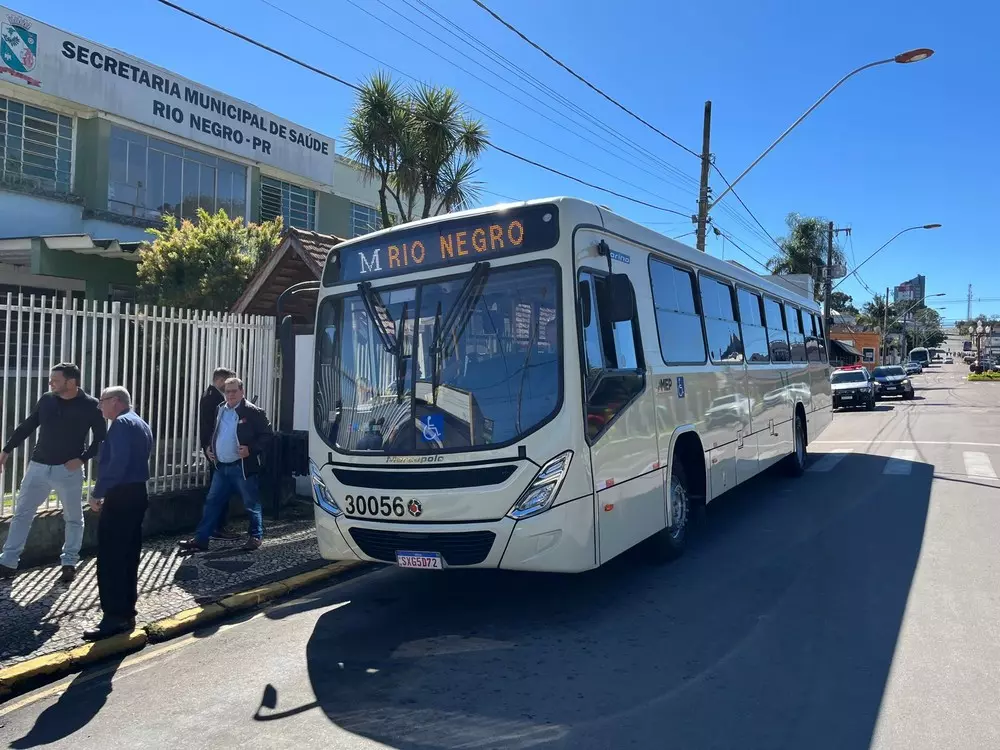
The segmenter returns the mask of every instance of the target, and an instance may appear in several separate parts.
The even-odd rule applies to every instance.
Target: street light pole
[[[933,50],[926,48],[919,48],[898,54],[894,57],[869,63],[853,70],[839,80],[796,120],[772,143],[714,200],[709,203],[705,200],[706,209],[702,212],[701,197],[709,195],[709,160],[710,102],[706,102],[706,111],[703,135],[702,167],[699,194],[699,211],[696,221],[697,225],[696,232],[702,242],[698,249],[704,251],[704,242],[709,212],[769,153],[793,130],[840,86],[854,75],[870,68],[890,63],[908,64],[925,60],[934,54]]]
[[[920,225],[907,228],[898,232],[855,267],[855,269],[843,277],[833,288],[834,290],[838,287],[845,281],[859,271],[861,267],[902,234],[911,231],[920,229],[925,230],[937,229],[943,226],[939,223],[931,223],[933,224]]]

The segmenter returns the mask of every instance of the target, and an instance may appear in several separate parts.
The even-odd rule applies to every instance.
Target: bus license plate
[[[441,554],[432,552],[402,551],[396,551],[397,566],[405,568],[434,569],[438,570],[443,569],[444,566]]]

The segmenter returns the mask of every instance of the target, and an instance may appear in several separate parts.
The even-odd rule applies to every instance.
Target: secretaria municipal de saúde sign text
[[[334,141],[239,100],[200,85],[144,61],[78,37],[0,6],[0,82],[12,83],[99,110],[314,180],[323,185],[333,185]]]

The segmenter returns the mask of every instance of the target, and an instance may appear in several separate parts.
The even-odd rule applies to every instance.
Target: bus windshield
[[[315,423],[322,438],[338,451],[394,455],[480,449],[506,444],[532,431],[554,414],[562,398],[558,265],[544,261],[492,269],[480,262],[462,276],[377,289],[360,283],[355,291],[322,300],[316,328]]]
[[[927,349],[922,347],[920,348],[915,348],[910,351],[909,357],[909,361],[918,362],[924,364],[928,363],[929,359],[929,353]]]

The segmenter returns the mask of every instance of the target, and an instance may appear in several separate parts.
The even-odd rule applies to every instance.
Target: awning
[[[859,351],[849,344],[845,342],[834,339],[831,339],[831,344],[836,346],[849,355],[861,358],[863,356]]]
[[[138,251],[144,243],[137,241],[120,242],[115,239],[92,239],[88,234],[78,235],[54,235],[31,237],[16,237],[0,239],[0,261],[12,265],[30,265],[33,241],[38,240],[50,250],[65,251],[107,258],[114,258],[138,262],[139,258]]]

